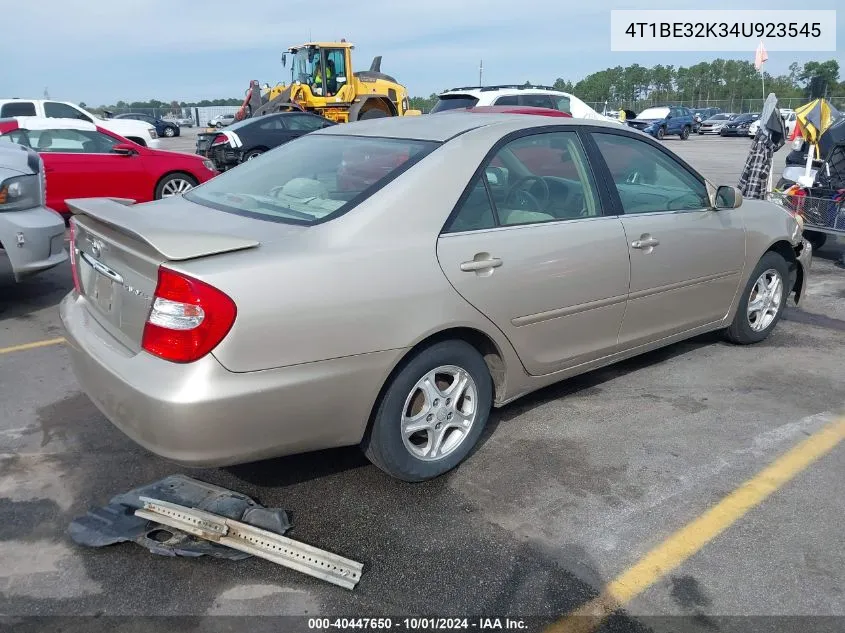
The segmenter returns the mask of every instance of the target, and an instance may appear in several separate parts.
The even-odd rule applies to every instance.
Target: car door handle
[[[503,262],[500,258],[487,258],[485,259],[475,259],[471,261],[462,262],[460,265],[461,271],[469,272],[495,268],[502,266]]]
[[[632,248],[639,249],[643,249],[659,245],[660,241],[652,237],[644,239],[636,240],[631,243]]]

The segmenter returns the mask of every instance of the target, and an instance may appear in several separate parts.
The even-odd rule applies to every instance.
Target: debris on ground
[[[68,532],[74,542],[88,547],[100,547],[132,540],[158,555],[196,557],[206,555],[240,561],[253,555],[352,590],[360,579],[363,565],[355,561],[285,537],[291,525],[285,510],[265,508],[245,495],[181,475],[173,475],[156,482],[113,497],[107,506],[92,509],[85,515],[71,522]]]
[[[202,510],[251,525],[281,535],[292,527],[285,510],[265,508],[248,496],[182,475],[172,475],[153,483],[113,497],[107,506],[92,509],[85,515],[71,522],[68,532],[73,541],[83,546],[100,547],[122,542],[134,541],[156,555],[195,557],[206,555],[234,560],[246,559],[251,555],[182,531],[166,528],[155,522],[135,515],[135,511],[144,507],[141,496]]]

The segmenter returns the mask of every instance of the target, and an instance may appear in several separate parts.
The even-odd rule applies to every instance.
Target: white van
[[[85,120],[141,145],[155,149],[161,145],[154,127],[146,122],[129,119],[104,119],[96,116],[74,104],[62,101],[14,98],[16,99],[0,99],[0,119],[7,118],[26,116]]]

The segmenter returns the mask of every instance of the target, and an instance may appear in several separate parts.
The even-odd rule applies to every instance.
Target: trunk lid
[[[134,205],[132,200],[101,198],[67,200],[68,207],[74,215],[75,235],[70,251],[77,268],[81,294],[87,299],[91,316],[124,345],[135,352],[139,351],[145,323],[152,305],[160,265],[167,262],[180,262],[258,247],[266,237],[272,239],[274,232],[267,222],[248,219],[201,206],[179,198],[171,198],[149,204]]]

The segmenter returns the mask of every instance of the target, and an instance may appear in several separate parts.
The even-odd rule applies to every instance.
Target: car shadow
[[[45,309],[56,307],[73,286],[69,264],[65,263],[54,268],[37,274],[18,282],[14,279],[10,264],[6,258],[0,255],[0,321],[18,318],[25,318],[32,313]]]
[[[526,395],[503,407],[492,412],[484,433],[470,455],[481,448],[496,431],[499,425],[510,421],[528,412],[549,402],[575,395],[587,395],[598,391],[598,387],[609,381],[666,361],[701,348],[723,342],[722,335],[718,332],[708,332],[638,356],[558,382]]]
[[[577,394],[588,394],[603,383],[675,357],[721,341],[720,333],[707,333],[582,375],[567,379],[529,394],[506,406],[492,411],[484,433],[468,457],[480,449],[495,432],[498,426],[551,401]],[[254,485],[272,488],[281,488],[342,473],[347,471],[372,466],[358,446],[323,450],[232,466],[222,469],[238,479]]]

